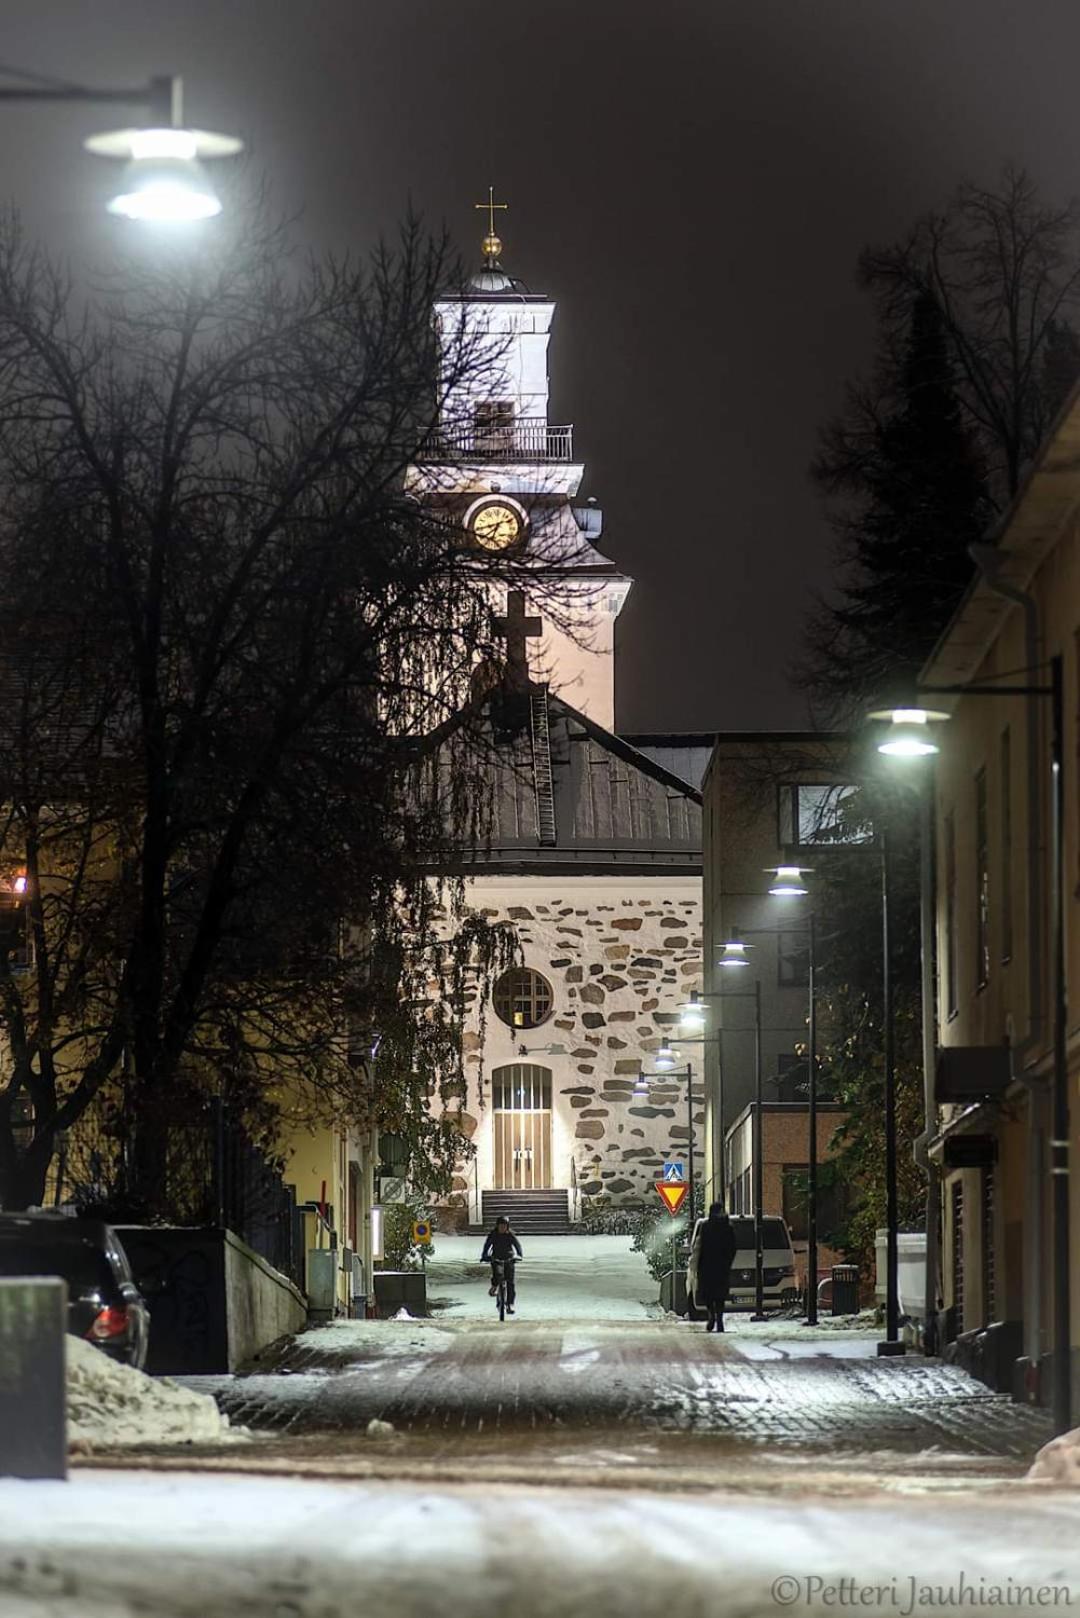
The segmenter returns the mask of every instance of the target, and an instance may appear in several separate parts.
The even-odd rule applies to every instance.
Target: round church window
[[[528,968],[514,968],[502,974],[495,984],[493,998],[496,1015],[511,1028],[530,1029],[539,1026],[550,1016],[553,1008],[553,987],[540,973]]]

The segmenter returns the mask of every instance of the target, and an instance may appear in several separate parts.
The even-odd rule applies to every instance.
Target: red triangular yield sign
[[[654,1182],[654,1186],[664,1203],[670,1215],[675,1215],[681,1207],[688,1193],[688,1185],[684,1182],[676,1182],[659,1180]]]

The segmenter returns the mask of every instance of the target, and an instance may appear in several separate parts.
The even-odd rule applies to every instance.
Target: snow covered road
[[[645,1320],[659,1315],[658,1288],[641,1254],[632,1250],[630,1236],[585,1237],[573,1236],[526,1236],[522,1240],[525,1255],[518,1268],[519,1316],[525,1320]],[[491,1319],[494,1311],[486,1274],[478,1271],[482,1237],[437,1236],[434,1257],[428,1266],[428,1295],[437,1311],[455,1319]]]
[[[1065,1609],[1080,1603],[1080,1495],[1025,1488],[967,1499],[890,1499],[839,1504],[626,1493],[357,1485],[177,1474],[162,1477],[119,1473],[82,1474],[69,1484],[0,1482],[0,1611],[4,1618],[354,1618],[366,1612],[423,1618],[452,1609],[463,1618],[720,1618],[757,1618],[787,1606],[799,1614],[831,1612],[843,1604],[908,1618],[944,1612],[977,1613],[983,1605]],[[871,1600],[836,1599],[847,1588],[871,1592]],[[1031,1589],[1033,1600],[992,1598]]]

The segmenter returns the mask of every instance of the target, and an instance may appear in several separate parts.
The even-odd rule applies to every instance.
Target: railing
[[[569,462],[573,456],[573,425],[550,426],[543,418],[519,418],[511,423],[436,432],[426,443],[418,456],[421,461],[455,461],[459,460]]]

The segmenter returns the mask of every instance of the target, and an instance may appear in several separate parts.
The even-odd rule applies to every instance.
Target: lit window
[[[530,1029],[539,1026],[550,1016],[553,1008],[553,991],[551,985],[540,973],[528,968],[515,968],[503,973],[494,987],[493,1002],[497,1016],[511,1028]]]

